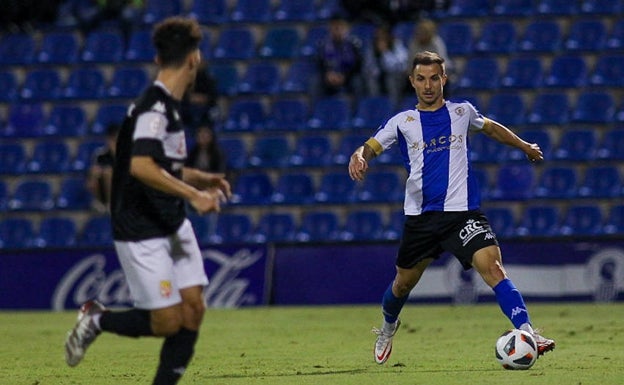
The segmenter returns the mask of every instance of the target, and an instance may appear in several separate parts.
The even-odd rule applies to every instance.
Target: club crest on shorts
[[[160,293],[163,298],[168,298],[171,296],[172,290],[172,286],[171,281],[160,281]]]

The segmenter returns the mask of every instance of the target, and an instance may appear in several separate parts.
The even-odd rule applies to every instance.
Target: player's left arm
[[[201,171],[201,170],[189,167],[183,167],[182,177],[183,181],[200,190],[215,189],[220,189],[227,198],[231,198],[231,188],[230,184],[225,177],[225,174],[221,173],[212,173]]]
[[[524,152],[529,160],[534,161],[539,161],[543,160],[543,155],[542,151],[537,143],[530,143],[525,141],[505,126],[493,120],[484,117],[484,124],[482,128],[482,131],[491,138],[503,144],[515,147]]]

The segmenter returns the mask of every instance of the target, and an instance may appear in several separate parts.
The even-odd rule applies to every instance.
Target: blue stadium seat
[[[18,211],[46,211],[52,209],[54,206],[53,193],[51,184],[47,180],[41,179],[21,179],[16,185],[8,203],[9,210]]]
[[[600,166],[591,166],[586,169],[584,177],[579,186],[578,193],[579,197],[594,198],[616,198],[621,197],[624,192],[621,174],[616,166],[608,165]]]
[[[314,56],[317,51],[317,46],[319,42],[323,39],[328,36],[329,32],[327,25],[321,25],[311,25],[308,30],[301,43],[299,50],[300,55],[306,57]]]
[[[79,42],[75,33],[69,32],[48,32],[42,37],[41,46],[36,56],[37,62],[43,64],[61,64],[65,65],[77,63],[79,54]]]
[[[33,246],[36,235],[32,222],[26,218],[5,218],[0,221],[0,248],[5,249],[21,249],[30,248]]]
[[[35,144],[32,156],[28,161],[26,167],[26,171],[29,173],[46,173],[50,174],[67,172],[69,169],[70,155],[68,146],[64,140],[46,140],[44,141],[39,141]]]
[[[104,141],[99,139],[95,140],[91,139],[87,139],[87,140],[80,142],[77,147],[76,154],[70,163],[70,171],[76,171],[81,172],[87,170],[91,164],[92,159],[95,152],[97,150],[105,145]]]
[[[472,167],[472,175],[475,180],[478,187],[481,198],[484,201],[489,199],[492,188],[489,175],[486,169],[482,168]]]
[[[25,101],[51,101],[57,99],[61,93],[61,78],[57,70],[45,68],[46,69],[33,69],[27,73],[20,91],[20,98]]]
[[[210,30],[206,27],[202,27],[202,31],[203,37],[199,44],[199,48],[201,53],[202,59],[204,63],[208,63],[212,61],[212,55],[214,50],[212,34]]]
[[[352,124],[354,128],[359,129],[371,130],[376,128],[383,124],[393,116],[394,107],[389,97],[382,95],[380,96],[375,96],[363,97],[358,100],[355,114],[352,120]]]
[[[142,18],[143,23],[148,24],[154,24],[170,16],[180,15],[183,10],[183,4],[182,0],[146,0],[144,6]]]
[[[62,97],[69,99],[87,100],[94,99],[99,99],[103,97],[105,93],[106,80],[101,70],[97,68],[89,68],[81,67],[75,69],[70,72],[68,79],[62,91]]]
[[[69,137],[77,137],[85,135],[87,132],[87,119],[85,110],[78,104],[73,105],[57,104],[52,107],[43,130],[46,135]]]
[[[607,160],[624,161],[624,130],[621,128],[616,128],[605,133],[596,150],[596,159]]]
[[[201,245],[211,242],[210,236],[215,234],[216,230],[216,215],[214,218],[210,215],[201,215],[192,211],[188,214],[188,218],[192,226],[198,242]]]
[[[382,217],[379,211],[371,210],[359,210],[357,211],[352,211],[347,215],[343,229],[340,235],[340,239],[344,241],[373,241],[383,239],[384,229]]]
[[[229,108],[226,119],[223,125],[223,130],[231,132],[239,132],[260,131],[265,128],[266,120],[266,114],[263,106],[260,100],[238,99],[233,101]]]
[[[26,163],[27,157],[25,148],[20,142],[0,143],[0,175],[19,175],[25,172]]]
[[[509,149],[504,145],[481,133],[476,133],[469,136],[470,159],[476,163],[498,163],[504,160]]]
[[[246,242],[250,239],[253,228],[251,218],[245,214],[223,213],[218,215],[216,230],[215,234],[209,237],[211,243],[223,244],[224,243],[242,243]]]
[[[404,198],[404,183],[394,171],[376,171],[369,173],[361,184],[357,188],[356,194],[358,202],[401,202]]]
[[[405,21],[397,22],[392,29],[393,36],[401,40],[406,47],[409,47],[410,41],[414,36],[417,22],[409,20],[410,21]],[[439,32],[439,25],[438,27],[438,34]],[[447,51],[448,49],[448,43],[447,45]]]
[[[248,163],[247,160],[247,151],[245,143],[241,138],[234,137],[230,138],[219,138],[219,145],[220,147],[226,155],[226,161],[228,168],[236,170],[242,169],[246,167]]]
[[[499,85],[499,79],[500,73],[497,60],[491,57],[473,56],[469,56],[463,70],[456,84],[456,87],[461,90],[471,89],[472,90],[491,90],[496,89]]]
[[[534,190],[534,195],[536,198],[559,199],[567,199],[576,198],[578,193],[577,185],[578,181],[578,177],[576,169],[572,167],[558,166],[551,166],[545,169],[544,169]]]
[[[607,55],[602,55],[598,57],[595,67],[589,78],[589,84],[593,86],[616,87],[624,87],[624,54],[609,54]]]
[[[106,92],[109,97],[116,98],[133,98],[138,97],[143,90],[149,85],[149,77],[145,68],[141,67],[119,67],[114,71],[110,85]]]
[[[586,161],[594,159],[597,146],[597,134],[594,129],[571,129],[562,133],[558,146],[554,149],[554,159],[570,161]]]
[[[49,248],[67,248],[74,247],[77,242],[77,229],[74,220],[69,217],[64,217],[56,216],[54,217],[46,217],[42,219],[39,226],[39,230],[34,243],[36,247]]]
[[[516,32],[515,23],[508,21],[491,21],[485,23],[482,27],[481,32],[474,44],[474,51],[483,54],[508,54],[515,51],[516,41]]]
[[[92,195],[86,187],[86,182],[84,177],[67,177],[61,183],[60,190],[56,200],[56,208],[66,210],[87,210],[91,207],[92,199]]]
[[[601,20],[579,19],[571,24],[568,35],[564,41],[564,47],[569,51],[593,51],[598,52],[603,49],[607,36],[607,32],[606,27]]]
[[[261,205],[270,203],[270,199],[274,191],[274,188],[270,178],[266,173],[260,172],[242,174],[237,178],[233,186],[233,195],[231,201],[234,204],[249,205]]]
[[[533,8],[532,0],[494,0],[491,9],[491,14],[498,16],[510,17],[527,16],[531,15]]]
[[[286,59],[290,59],[296,56],[300,41],[299,35],[297,29],[293,27],[272,27],[267,30],[264,40],[259,49],[259,56],[265,58]]]
[[[315,196],[315,200],[320,203],[347,203],[355,201],[355,195],[356,183],[352,181],[347,173],[342,171],[338,172],[331,171],[326,173],[322,174],[319,187]]]
[[[237,23],[268,23],[271,19],[271,4],[270,0],[237,0],[235,5],[230,14],[230,21]]]
[[[592,123],[603,124],[612,122],[615,115],[615,101],[610,92],[600,91],[584,91],[586,92],[581,92],[577,99],[575,107],[572,112],[571,121],[577,123]]]
[[[524,100],[521,94],[517,93],[500,93],[490,98],[488,105],[486,109],[488,117],[489,117],[503,124],[511,126],[523,124],[526,114]]]
[[[624,205],[614,205],[609,209],[605,223],[602,231],[606,234],[624,234]]]
[[[449,16],[455,17],[459,17],[464,18],[485,16],[489,14],[490,4],[489,0],[453,0],[450,4],[447,12]]]
[[[534,9],[534,13],[538,15],[559,16],[572,16],[577,14],[579,10],[578,7],[578,2],[571,1],[567,0],[538,0],[535,4]]]
[[[293,98],[283,97],[273,101],[267,120],[266,127],[267,130],[283,131],[297,131],[305,128],[309,117],[309,110],[307,101],[299,98]]]
[[[124,58],[126,61],[137,62],[151,62],[155,59],[156,52],[151,41],[151,30],[147,29],[136,29],[130,35],[127,48],[124,53]]]
[[[275,21],[290,22],[310,22],[316,20],[316,12],[315,3],[308,0],[281,0],[273,14],[273,18]]]
[[[128,108],[129,107],[123,104],[101,104],[97,110],[96,115],[90,129],[91,133],[98,135],[105,135],[107,128],[110,124],[121,124],[125,117]]]
[[[83,62],[90,63],[115,63],[122,60],[124,51],[124,44],[123,39],[120,33],[112,31],[97,30],[90,33],[86,38],[80,57]]]
[[[309,212],[303,215],[301,226],[295,238],[300,242],[322,242],[335,241],[339,239],[340,227],[338,216],[334,212],[328,211],[318,211],[314,212]]]
[[[326,97],[320,99],[315,102],[312,112],[312,116],[308,122],[308,129],[319,130],[344,130],[350,127],[352,114],[350,104],[347,99],[340,97]]]
[[[568,122],[570,110],[568,97],[566,93],[561,92],[551,93],[538,93],[535,97],[532,105],[529,109],[529,113],[527,117],[527,123],[542,125],[561,125]]]
[[[235,27],[230,27],[222,30],[219,35],[212,56],[214,59],[233,60],[248,60],[256,56],[255,47],[255,41],[251,30],[247,28],[237,26]]]
[[[562,33],[559,24],[554,20],[547,19],[545,20],[536,20],[529,23],[525,28],[523,34],[519,37],[517,47],[519,51],[539,53],[546,53],[557,52],[561,46],[562,38]]]
[[[325,20],[330,19],[332,15],[339,14],[344,14],[344,9],[342,8],[342,4],[341,0],[321,0],[316,2],[317,4],[316,15],[317,19],[321,20]]]
[[[295,240],[296,230],[296,225],[294,217],[290,212],[276,213],[271,212],[261,216],[256,227],[253,232],[251,239],[254,242],[260,243],[271,242],[291,242]]]
[[[209,24],[218,25],[224,23],[227,19],[229,15],[228,2],[227,0],[194,0],[189,11],[188,16],[195,19],[202,24]]]
[[[346,134],[341,137],[339,141],[338,146],[333,154],[332,159],[333,163],[337,165],[344,165],[348,164],[350,156],[356,148],[363,145],[366,140],[370,137],[370,135],[360,134]]]
[[[514,236],[516,231],[516,222],[514,213],[512,209],[507,207],[496,207],[485,209],[484,212],[492,229],[498,238],[509,238]]]
[[[217,92],[221,95],[231,96],[236,95],[238,91],[239,75],[235,64],[231,63],[213,63],[207,68],[213,78],[218,79],[217,84]]]
[[[249,64],[246,71],[240,80],[238,86],[238,92],[241,94],[273,94],[277,93],[279,89],[280,71],[278,65],[269,61],[262,61]]]
[[[5,71],[0,71],[0,89],[4,90],[0,95],[0,102],[6,103],[10,103],[16,100],[18,96],[18,87],[19,89],[18,79],[15,73],[11,70],[7,70]]]
[[[573,88],[579,88],[585,85],[587,81],[588,71],[587,65],[583,56],[572,54],[563,54],[565,55],[555,56],[550,66],[547,70],[543,83],[546,87]]]
[[[624,46],[624,20],[618,20],[613,26],[606,40],[605,47],[610,50],[621,50]]]
[[[551,134],[549,130],[539,129],[528,129],[518,133],[519,136],[529,143],[537,143],[540,147],[543,153],[544,159],[550,160],[553,149]],[[527,158],[525,153],[516,148],[509,148],[506,156],[508,160],[526,162]]]
[[[372,46],[373,42],[373,38],[376,27],[374,24],[367,22],[359,22],[352,25],[350,30],[350,34],[358,39],[361,43],[363,47],[367,47]]]
[[[95,216],[88,218],[79,235],[78,244],[82,247],[111,247],[113,243],[111,219],[106,214],[101,216]]]
[[[403,209],[399,210],[395,210],[391,212],[388,222],[386,224],[383,236],[383,239],[388,240],[398,240],[403,232],[403,227],[405,219],[405,215]]]
[[[24,33],[17,33],[13,34],[4,34],[0,41],[0,65],[28,65],[33,63],[35,58],[36,43],[33,35]]]
[[[620,15],[624,10],[624,5],[621,1],[615,0],[582,0],[581,2],[580,9],[581,13],[587,15]]]
[[[249,159],[249,165],[256,167],[286,167],[288,164],[289,158],[291,154],[291,149],[287,137],[283,136],[263,136],[258,138],[257,138],[251,151]]]
[[[8,118],[7,124],[2,129],[1,137],[14,138],[26,138],[42,136],[42,131],[44,122],[45,114],[42,103],[34,102],[36,103],[13,103],[9,105]]]
[[[448,54],[453,56],[466,55],[473,53],[473,41],[474,37],[471,23],[457,21],[455,22],[441,23],[438,28],[439,35],[444,41],[447,47]]]
[[[274,192],[270,200],[275,204],[311,204],[314,200],[315,190],[314,183],[310,175],[303,173],[300,174],[289,173],[285,174],[281,174],[278,178]]]
[[[4,180],[0,180],[0,212],[3,212],[7,210],[9,197],[9,189],[6,182]],[[0,150],[1,152],[1,147]]]
[[[332,147],[330,138],[325,135],[305,135],[297,138],[296,141],[294,151],[289,158],[289,164],[293,166],[314,167],[322,167],[330,165],[332,161]]]
[[[314,62],[307,60],[297,60],[299,61],[294,61],[288,66],[280,87],[282,92],[291,93],[308,93],[311,89],[311,81],[317,77],[317,68]]]
[[[513,88],[534,89],[540,87],[542,82],[543,72],[541,61],[539,58],[530,56],[523,56],[521,57],[514,57],[509,60],[507,67],[501,78],[501,86],[507,88]]]
[[[518,236],[543,237],[549,237],[558,235],[559,211],[555,205],[545,205],[543,206],[534,206],[526,207],[521,216],[521,221],[516,232]]]
[[[561,235],[570,236],[594,236],[602,234],[603,225],[602,224],[603,221],[602,214],[600,207],[596,205],[572,205],[565,211],[559,230]]]
[[[528,199],[533,195],[533,191],[535,176],[535,171],[531,165],[521,164],[504,164],[498,170],[496,176],[496,183],[490,194],[490,198],[497,200],[518,200],[520,201]]]

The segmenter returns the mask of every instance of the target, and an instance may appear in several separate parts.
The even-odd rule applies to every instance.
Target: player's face
[[[418,100],[418,105],[420,109],[435,109],[441,106],[443,102],[443,88],[446,82],[446,76],[443,72],[441,66],[437,64],[425,65],[418,64],[414,69],[410,79],[413,88],[415,89]]]

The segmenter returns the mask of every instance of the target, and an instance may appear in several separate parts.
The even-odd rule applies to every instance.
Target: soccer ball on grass
[[[495,352],[497,360],[505,369],[514,370],[525,370],[531,368],[535,362],[538,356],[537,345],[532,335],[525,331],[518,329],[512,329],[502,334],[497,340]]]

